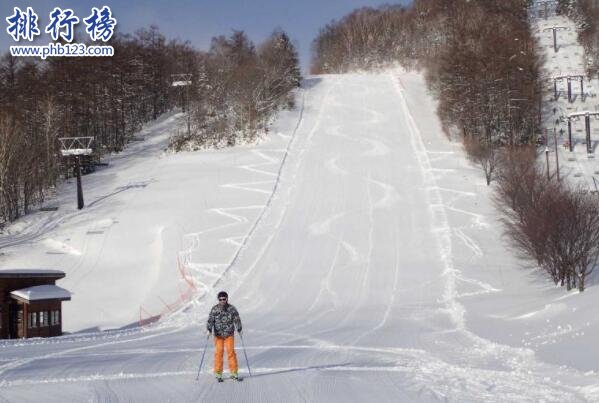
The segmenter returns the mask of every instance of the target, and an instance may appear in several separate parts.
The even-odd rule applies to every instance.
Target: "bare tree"
[[[468,136],[463,139],[464,146],[469,159],[480,167],[483,171],[485,175],[487,185],[489,186],[494,178],[499,158],[499,154],[498,147],[492,144],[489,140],[473,136]]]
[[[239,141],[253,141],[261,130],[266,132],[269,120],[279,108],[293,105],[291,91],[298,86],[300,81],[299,64],[296,51],[287,34],[277,29],[265,42],[256,47],[243,31],[234,31],[230,37],[221,36],[213,38],[210,51],[198,57],[199,61],[195,76],[196,90],[191,100],[194,123],[194,130],[191,136],[180,134],[171,138],[171,148],[178,150],[185,148],[197,148],[206,146],[217,147],[234,145]]]
[[[14,180],[16,175],[17,163],[19,156],[18,150],[19,144],[19,127],[13,116],[0,112],[0,216],[4,222],[11,221],[19,217],[18,204],[18,186]]]
[[[415,0],[410,7],[390,6],[357,9],[340,20],[332,22],[322,29],[313,43],[312,73],[337,73],[355,69],[370,69],[397,62],[410,66],[416,60],[418,65],[426,67],[427,83],[439,98],[439,115],[448,132],[455,127],[470,141],[472,136],[483,137],[495,146],[534,143],[539,121],[541,89],[539,75],[541,60],[535,50],[535,41],[527,20],[527,0],[458,0],[449,2],[438,0]],[[479,152],[481,147],[467,148]],[[480,153],[473,160],[480,160]]]
[[[538,165],[533,152],[516,150],[503,160],[498,173],[495,200],[497,206],[503,217],[503,222],[512,245],[522,258],[533,260],[540,268],[546,271],[554,282],[570,289],[576,286],[582,292],[586,286],[586,280],[597,264],[599,257],[599,205],[595,197],[582,188],[570,188],[566,185],[546,176]]]
[[[590,194],[586,189],[577,188],[566,193],[566,202],[562,214],[566,215],[560,238],[563,245],[561,249],[565,250],[564,255],[568,257],[567,261],[571,262],[571,267],[567,267],[569,271],[561,276],[560,280],[563,286],[563,277],[565,276],[568,289],[572,287],[578,287],[579,291],[584,291],[587,278],[597,265],[599,258],[599,205],[594,195]]]

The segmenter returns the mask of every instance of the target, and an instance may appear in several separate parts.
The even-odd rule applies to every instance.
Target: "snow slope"
[[[67,276],[57,284],[74,293],[73,302],[64,304],[64,330],[68,332],[123,327],[162,314],[169,313],[190,299],[192,290],[188,281],[189,270],[200,272],[218,270],[237,248],[237,241],[245,235],[271,192],[273,174],[260,172],[265,167],[279,168],[283,148],[288,142],[287,135],[276,136],[268,143],[249,150],[244,147],[216,152],[168,154],[164,153],[170,136],[181,126],[183,116],[178,114],[164,117],[141,132],[146,141],[133,143],[124,153],[108,158],[109,166],[83,178],[86,208],[80,212],[76,210],[75,182],[63,184],[59,191],[60,197],[48,204],[60,206],[57,212],[41,212],[27,216],[8,228],[9,235],[0,237],[0,268],[46,267],[64,270]],[[178,260],[195,238],[213,252],[209,261],[182,271]],[[294,115],[290,120],[295,124],[298,118]],[[220,236],[223,229],[230,230]]]
[[[283,114],[274,127],[275,134],[257,147],[161,157],[151,179],[172,168],[171,180],[186,167],[203,167],[184,179],[187,187],[202,190],[207,198],[196,205],[183,194],[168,199],[177,209],[165,205],[160,191],[130,209],[139,212],[139,222],[152,223],[155,208],[161,217],[181,213],[180,245],[164,246],[149,235],[146,241],[156,257],[139,256],[150,264],[175,249],[194,291],[193,300],[153,325],[105,332],[78,333],[50,340],[7,341],[0,343],[0,396],[8,401],[216,401],[271,402],[426,401],[493,402],[522,401],[570,402],[599,400],[599,381],[592,370],[549,360],[536,343],[527,343],[517,334],[533,327],[552,341],[562,337],[538,326],[537,318],[572,319],[570,308],[582,306],[576,294],[564,300],[565,291],[548,286],[540,273],[522,270],[500,241],[501,235],[481,173],[467,163],[459,146],[447,140],[440,128],[434,106],[420,74],[395,71],[386,73],[319,76],[308,79],[303,90],[303,108]],[[245,343],[254,376],[241,383],[216,384],[210,374],[212,348],[198,382],[194,381],[203,344],[203,329],[208,311],[220,289],[226,289],[243,317]],[[120,250],[106,247],[96,255],[116,263],[128,243],[137,241],[123,230]],[[591,342],[576,347],[570,340],[570,350],[598,352]],[[114,285],[114,277],[97,275],[98,285]],[[106,217],[123,204],[106,200]],[[246,368],[241,348],[237,348],[242,371]],[[549,300],[555,306],[536,312]]]

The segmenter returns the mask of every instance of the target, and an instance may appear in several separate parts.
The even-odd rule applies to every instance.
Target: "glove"
[[[238,333],[241,338],[243,336],[243,332],[240,330],[239,329]]]
[[[210,330],[206,330],[206,336],[209,337],[211,336],[211,331]]]

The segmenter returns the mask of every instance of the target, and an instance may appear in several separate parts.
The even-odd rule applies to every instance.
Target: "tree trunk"
[[[578,288],[580,292],[583,292],[585,288],[585,277],[586,277],[584,273],[580,275],[578,283]]]

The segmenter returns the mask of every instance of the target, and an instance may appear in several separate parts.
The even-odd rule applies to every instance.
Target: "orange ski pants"
[[[232,373],[238,373],[238,366],[236,354],[234,348],[234,336],[232,335],[225,338],[216,336],[214,337],[215,343],[215,348],[214,373],[223,373],[223,356],[224,350],[226,347],[228,361],[229,371]]]

